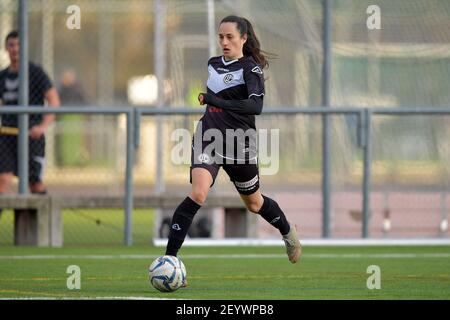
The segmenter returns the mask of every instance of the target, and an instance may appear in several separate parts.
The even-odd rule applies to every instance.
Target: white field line
[[[446,246],[450,246],[450,238],[409,239],[356,239],[301,239],[302,246],[330,246],[334,247],[339,246],[438,246],[442,245]],[[216,246],[277,246],[284,247],[284,242],[280,239],[270,239],[248,238],[239,238],[219,239],[187,238],[183,244],[184,247],[193,246],[191,247]],[[165,247],[167,244],[167,239],[153,238],[153,244],[158,247]]]
[[[399,259],[422,258],[450,258],[450,253],[378,253],[368,254],[360,253],[344,254],[322,253],[316,254],[304,254],[301,258],[306,259],[312,258],[315,259],[333,259],[346,258],[350,259],[373,258],[388,258]],[[0,256],[0,260],[37,260],[56,259],[60,260],[65,259],[105,260],[122,259],[154,259],[158,257],[158,255],[135,254],[129,255],[124,255],[120,254],[116,255],[89,255],[75,254],[73,255],[8,255]],[[187,254],[185,255],[180,255],[180,258],[185,259],[272,259],[285,258],[286,254]]]
[[[0,297],[0,300],[185,300],[187,299],[164,298],[145,297],[131,296],[105,296],[103,297],[48,297]]]

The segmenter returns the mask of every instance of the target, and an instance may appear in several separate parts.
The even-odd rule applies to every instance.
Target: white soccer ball
[[[182,260],[174,256],[165,255],[160,257],[153,261],[149,268],[149,280],[153,287],[163,292],[169,292],[174,291],[181,287],[186,280],[186,270]]]

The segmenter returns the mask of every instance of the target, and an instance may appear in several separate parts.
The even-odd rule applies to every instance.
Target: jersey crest
[[[207,87],[215,93],[241,85],[245,84],[244,79],[243,72],[243,68],[235,71],[229,71],[231,72],[221,74],[216,71],[213,66],[209,65],[208,69],[209,75],[207,83]]]

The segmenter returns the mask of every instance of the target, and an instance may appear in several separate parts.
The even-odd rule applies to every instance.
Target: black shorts
[[[220,167],[222,167],[228,175],[238,192],[243,195],[250,195],[259,190],[259,172],[257,159],[252,161],[248,160],[242,163],[237,161],[227,161],[218,155],[205,155],[204,153],[198,154],[195,153],[193,148],[191,148],[190,182],[192,183],[192,169],[197,168],[205,168],[211,175],[213,180],[211,187],[214,185],[216,177],[217,177]]]
[[[38,139],[33,139],[29,138],[29,182],[32,183],[43,182],[43,175],[45,156],[45,137],[43,136]],[[18,174],[17,147],[17,136],[12,136],[0,135],[0,173],[12,173],[17,176]]]

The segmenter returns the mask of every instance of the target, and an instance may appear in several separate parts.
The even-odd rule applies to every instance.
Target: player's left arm
[[[55,119],[55,114],[43,114],[43,121],[38,125],[34,126],[29,130],[29,134],[31,138],[36,139],[42,136],[45,132],[49,126]],[[53,86],[48,89],[44,92],[44,97],[47,102],[48,106],[56,108],[60,107],[60,100],[59,95],[55,87]]]
[[[221,99],[212,94],[208,93],[200,93],[198,98],[201,105],[206,104],[215,106],[223,109],[232,111],[239,114],[252,115],[257,115],[261,114],[263,107],[263,100],[262,96],[253,96],[248,99],[240,100],[227,100]]]

